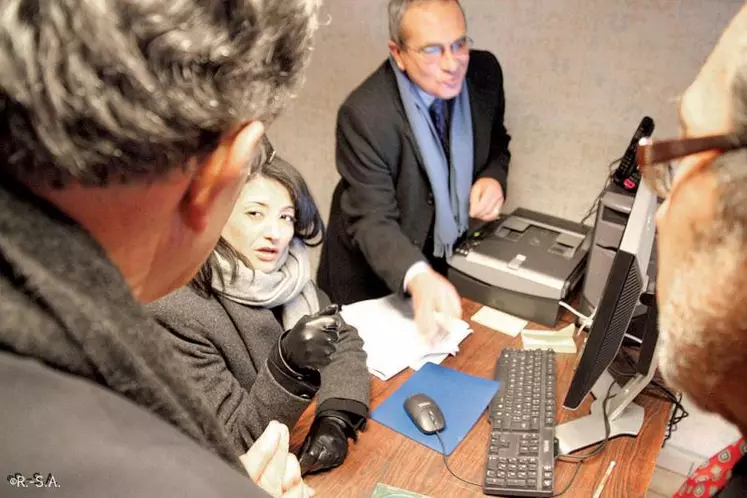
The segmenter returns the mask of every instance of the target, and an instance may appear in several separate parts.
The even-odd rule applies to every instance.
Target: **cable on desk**
[[[682,393],[676,394],[670,389],[664,385],[654,377],[644,391],[651,396],[650,388],[653,387],[657,389],[664,395],[664,399],[672,404],[674,408],[668,422],[662,446],[662,448],[671,437],[673,432],[677,430],[678,424],[683,420],[689,416],[689,412],[687,411],[682,403]],[[629,353],[623,349],[621,350],[623,357],[630,367],[635,371],[635,362]]]
[[[610,436],[611,430],[608,412],[607,411],[608,401],[614,397],[611,393],[613,387],[616,383],[612,382],[608,389],[602,404],[603,412],[603,416],[605,427],[605,436],[603,440],[598,443],[595,449],[583,455],[562,455],[557,457],[557,460],[572,463],[582,463],[591,458],[597,455],[605,448]]]
[[[569,304],[561,300],[559,302],[559,306],[563,307],[575,315],[581,320],[579,330],[578,328],[577,333],[584,329],[590,329],[593,323],[596,312],[596,309],[592,312],[590,316],[583,315],[582,313]]]
[[[482,488],[482,485],[463,478],[459,476],[455,473],[452,470],[449,466],[448,461],[445,450],[445,446],[443,441],[438,432],[435,433],[441,446],[444,463],[447,469],[454,477],[463,482],[468,484]]]
[[[610,385],[602,404],[605,427],[605,438],[596,445],[598,445],[595,449],[584,455],[561,455],[555,459],[561,461],[568,463],[572,463],[576,465],[576,469],[564,488],[559,492],[552,495],[554,497],[561,496],[569,490],[576,478],[581,468],[581,465],[591,458],[599,454],[605,448],[610,436],[611,430],[607,408],[609,400],[614,397],[611,392],[615,382],[613,381]]]
[[[575,480],[581,468],[582,462],[574,462],[576,469],[570,479],[567,483],[563,490],[550,496],[555,497],[560,496],[564,494],[568,491]]]

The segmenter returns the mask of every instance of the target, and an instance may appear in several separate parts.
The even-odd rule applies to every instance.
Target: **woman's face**
[[[276,181],[262,176],[257,176],[245,185],[224,229],[222,235],[236,250],[248,259],[253,269],[266,273],[276,270],[284,256],[294,235],[295,209],[288,190]]]

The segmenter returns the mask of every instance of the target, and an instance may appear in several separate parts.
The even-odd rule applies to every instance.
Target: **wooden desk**
[[[460,482],[446,470],[441,455],[371,420],[356,444],[350,444],[348,457],[343,465],[329,472],[307,477],[307,483],[316,490],[319,497],[349,498],[369,498],[376,484],[380,482],[437,498],[484,496],[479,488]],[[621,437],[610,440],[603,452],[583,464],[571,488],[563,497],[591,497],[610,461],[615,459],[616,465],[604,489],[603,498],[639,498],[645,496],[662,443],[669,414],[669,404],[649,396],[639,396],[636,401],[646,409],[644,425],[638,438]],[[521,347],[521,337],[513,338],[471,322],[474,332],[461,343],[459,355],[444,360],[442,365],[483,378],[492,378],[495,362],[502,349],[508,347]],[[463,478],[482,483],[489,432],[488,420],[484,415],[448,459],[452,470]],[[557,358],[557,388],[558,424],[590,413],[590,395],[578,410],[572,412],[562,408],[562,402],[571,381],[577,355],[559,354]],[[408,379],[412,372],[408,369],[386,382],[372,376],[372,410]],[[311,406],[292,433],[291,445],[294,450],[299,447],[313,417]],[[559,462],[556,466],[556,492],[563,489],[575,470],[575,464]],[[463,300],[464,316],[469,318],[481,307],[477,303]],[[573,320],[568,312],[558,327],[564,326]],[[532,323],[531,328],[546,328]]]

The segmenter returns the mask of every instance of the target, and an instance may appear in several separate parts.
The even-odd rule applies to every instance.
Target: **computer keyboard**
[[[552,497],[554,486],[555,391],[556,381],[555,353],[551,351],[535,350],[505,349],[496,363],[495,377],[501,384],[498,392],[491,403],[489,415],[491,426],[490,440],[488,447],[483,490],[485,494],[492,495],[527,497]]]

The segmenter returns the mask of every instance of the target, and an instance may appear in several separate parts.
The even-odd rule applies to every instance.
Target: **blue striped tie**
[[[436,99],[431,105],[429,109],[429,113],[436,129],[442,145],[445,151],[449,152],[448,131],[446,109],[446,101],[442,99]]]

